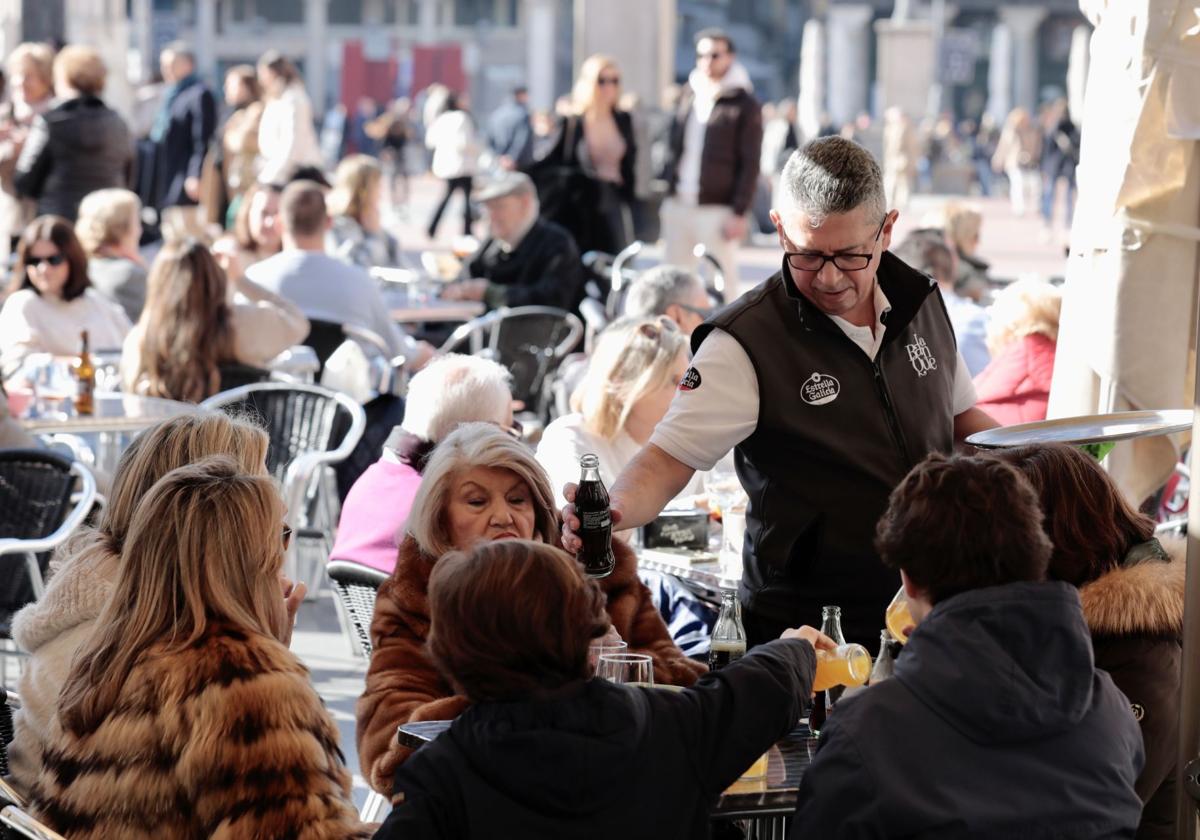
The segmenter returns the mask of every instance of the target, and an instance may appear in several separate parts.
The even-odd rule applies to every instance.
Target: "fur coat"
[[[30,810],[53,828],[71,838],[92,839],[158,840],[303,838],[310,840],[368,838],[372,832],[359,822],[350,797],[350,778],[338,747],[336,727],[310,682],[308,672],[296,657],[277,640],[215,623],[204,637],[181,652],[152,647],[135,663],[114,710],[92,731],[82,734],[61,731],[44,752],[42,769],[34,787]]]
[[[10,748],[10,780],[22,793],[30,790],[41,766],[42,748],[57,735],[56,711],[60,691],[68,675],[76,650],[91,637],[95,621],[111,597],[119,558],[108,550],[99,534],[90,531],[67,544],[61,555],[52,562],[50,578],[42,598],[19,611],[13,619],[12,634],[19,648],[29,653],[16,686],[23,705],[14,712],[14,733]]]
[[[1130,561],[1079,588],[1084,614],[1092,634],[1096,666],[1108,672],[1116,685],[1130,701],[1133,715],[1141,725],[1145,750],[1145,765],[1135,787],[1144,804],[1138,840],[1175,838],[1175,774],[1179,736],[1178,722],[1186,561],[1183,540],[1163,542],[1169,558],[1151,557],[1136,563]]]
[[[427,588],[435,559],[420,550],[412,536],[405,537],[393,575],[379,587],[370,634],[373,647],[364,693],[357,705],[357,747],[362,773],[372,788],[389,795],[397,767],[412,753],[396,741],[397,726],[413,721],[453,719],[469,705],[466,698],[457,694],[428,657],[425,646],[430,621]],[[629,646],[629,651],[651,655],[656,682],[688,686],[708,670],[704,664],[688,659],[674,643],[645,586],[638,578],[634,551],[619,540],[612,541],[618,562],[613,573],[599,582],[607,597],[607,609],[613,626]]]

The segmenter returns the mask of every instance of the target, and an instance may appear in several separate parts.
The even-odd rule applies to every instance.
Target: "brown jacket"
[[[328,840],[370,837],[371,831],[359,822],[350,797],[350,779],[338,746],[337,729],[310,682],[306,668],[277,640],[244,633],[226,625],[213,625],[207,636],[180,653],[151,648],[134,666],[113,712],[95,730],[82,735],[61,732],[45,747],[43,768],[32,791],[32,812],[65,836],[88,839],[163,840],[289,838]]]
[[[397,726],[412,721],[453,719],[470,704],[464,696],[457,695],[426,654],[425,642],[429,629],[428,582],[435,560],[420,550],[412,536],[405,537],[393,575],[379,589],[370,634],[373,647],[364,693],[357,705],[357,750],[363,774],[373,789],[390,795],[396,768],[412,753],[396,741]],[[654,659],[654,675],[657,682],[688,686],[708,669],[703,664],[687,658],[671,639],[663,620],[651,602],[649,591],[636,575],[636,556],[626,544],[613,540],[618,563],[613,574],[599,582],[607,597],[607,609],[613,626],[629,646],[629,651],[649,654]]]
[[[1179,697],[1186,562],[1184,542],[1162,540],[1170,560],[1148,559],[1138,563],[1122,565],[1079,588],[1084,614],[1092,634],[1096,666],[1108,672],[1119,689],[1126,695],[1142,731],[1146,761],[1135,787],[1144,804],[1138,840],[1175,838],[1175,770],[1177,765]]]

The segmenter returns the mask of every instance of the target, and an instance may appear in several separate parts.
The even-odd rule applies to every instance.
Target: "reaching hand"
[[[791,628],[784,631],[781,635],[780,639],[802,639],[809,642],[816,650],[826,650],[831,651],[836,649],[837,645],[835,641],[811,626],[804,626],[797,628]]]

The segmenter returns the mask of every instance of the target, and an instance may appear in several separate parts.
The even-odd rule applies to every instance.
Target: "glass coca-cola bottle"
[[[606,577],[615,569],[616,560],[612,548],[612,522],[609,496],[600,477],[598,457],[593,454],[586,454],[580,459],[581,475],[575,499],[575,508],[580,524],[577,534],[583,544],[576,556],[582,564],[587,575],[596,578]]]

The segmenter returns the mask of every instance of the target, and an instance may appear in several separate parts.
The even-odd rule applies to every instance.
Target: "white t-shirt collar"
[[[838,316],[828,316],[870,359],[874,360],[881,348],[885,330],[885,317],[892,308],[877,279],[874,286],[873,303],[876,315],[874,329],[866,326],[858,326]]]

